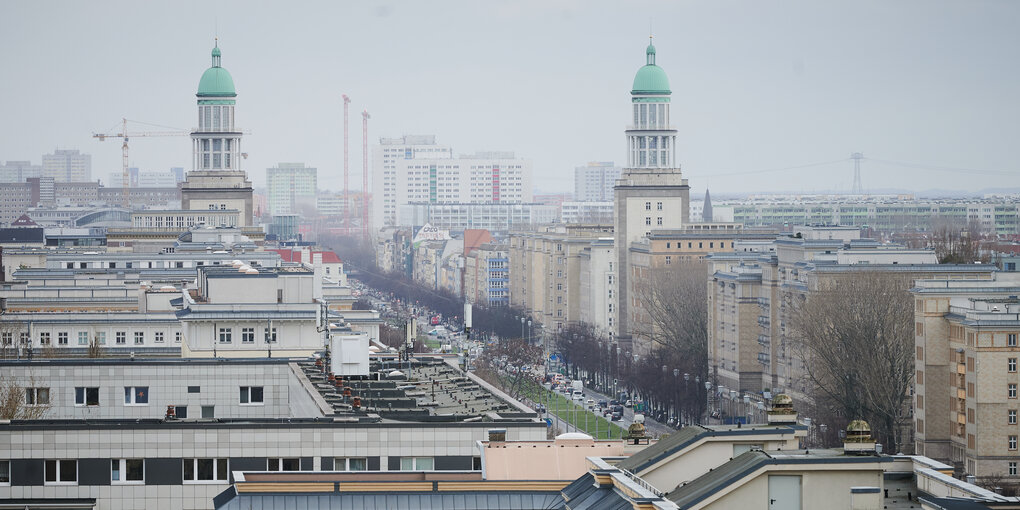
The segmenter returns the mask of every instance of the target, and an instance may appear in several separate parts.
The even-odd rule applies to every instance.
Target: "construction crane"
[[[349,236],[350,234],[349,177],[349,110],[350,98],[345,94],[342,95],[344,110],[344,189],[343,193],[344,215],[343,225],[344,234]]]
[[[122,206],[126,208],[130,206],[129,193],[129,147],[128,143],[129,137],[151,137],[174,136],[187,136],[191,133],[184,131],[140,132],[128,132],[127,125],[128,119],[122,117],[122,129],[120,133],[94,133],[93,136],[103,142],[107,137],[123,139],[122,150]]]
[[[370,117],[367,109],[362,112],[363,122],[363,178],[362,195],[361,199],[362,203],[362,234],[365,239],[369,236],[368,217],[369,170],[368,139],[368,121]]]

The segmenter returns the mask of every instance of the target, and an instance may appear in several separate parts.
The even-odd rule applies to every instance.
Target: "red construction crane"
[[[350,223],[349,218],[350,214],[349,199],[349,110],[350,98],[345,94],[342,95],[344,110],[344,177],[343,200],[343,211],[344,215],[343,224],[343,230],[346,235],[350,236]]]
[[[368,213],[369,175],[368,164],[369,166],[368,143],[368,121],[370,116],[366,109],[362,112],[363,122],[363,177],[362,198],[362,235],[367,238],[369,233],[368,226],[369,222]]]
[[[122,153],[122,207],[130,207],[129,192],[129,148],[128,143],[129,137],[151,137],[174,136],[187,136],[191,133],[184,131],[140,132],[128,132],[127,127],[128,119],[124,118],[122,121],[122,129],[120,133],[94,133],[93,137],[103,141],[108,137],[123,138]]]

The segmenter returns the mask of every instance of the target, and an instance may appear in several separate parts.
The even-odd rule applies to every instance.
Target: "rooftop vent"
[[[865,420],[853,420],[847,427],[846,434],[846,438],[844,442],[844,452],[848,455],[873,455],[877,453],[875,440],[872,438],[870,426]]]

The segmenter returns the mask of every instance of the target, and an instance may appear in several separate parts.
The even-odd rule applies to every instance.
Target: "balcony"
[[[770,337],[766,335],[759,335],[757,338],[757,342],[761,345],[765,346],[769,346],[770,344]]]
[[[956,373],[960,375],[965,375],[966,373],[966,364],[964,363],[959,363],[957,366],[957,371]]]
[[[763,352],[759,352],[757,356],[759,363],[763,365],[768,366],[770,363],[770,355],[767,353]]]
[[[966,390],[962,388],[958,388],[957,391],[957,398],[961,400],[965,400],[967,396],[966,394]]]
[[[758,316],[758,324],[763,327],[767,327],[766,328],[770,326],[770,318],[767,316]]]

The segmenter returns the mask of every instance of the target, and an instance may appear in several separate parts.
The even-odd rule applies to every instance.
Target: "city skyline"
[[[342,93],[351,96],[351,189],[360,189],[361,128],[357,112],[370,111],[369,144],[406,134],[432,134],[460,155],[481,151],[512,151],[535,162],[535,189],[551,193],[573,189],[573,169],[590,161],[625,161],[626,95],[643,58],[650,16],[660,64],[670,78],[679,161],[697,196],[707,187],[719,192],[850,190],[853,171],[849,153],[863,151],[863,188],[956,189],[963,191],[1020,186],[1008,141],[1020,134],[1013,120],[1020,111],[1010,86],[1018,78],[1014,62],[1020,37],[1010,29],[1020,17],[1020,6],[993,1],[976,3],[867,2],[844,6],[790,3],[777,10],[744,1],[725,6],[690,3],[599,3],[553,2],[331,5],[314,3],[286,11],[228,1],[193,10],[200,4],[96,9],[66,1],[52,4],[6,3],[0,9],[9,24],[0,34],[5,48],[32,48],[2,53],[0,66],[35,78],[8,82],[1,104],[9,120],[2,129],[0,160],[33,160],[56,147],[78,149],[93,156],[93,176],[102,177],[120,168],[119,144],[92,140],[92,132],[108,132],[122,117],[189,130],[195,123],[192,100],[217,34],[225,67],[235,76],[241,113],[236,124],[247,132],[245,169],[258,187],[265,185],[263,170],[280,161],[300,161],[319,169],[322,188],[342,189]],[[185,138],[133,139],[130,165],[150,171],[189,165]]]

